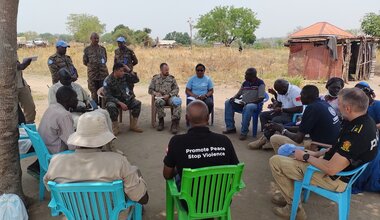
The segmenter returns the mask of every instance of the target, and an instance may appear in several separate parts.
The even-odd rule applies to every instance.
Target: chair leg
[[[155,106],[152,105],[151,110],[151,123],[153,128],[157,127],[156,126],[156,111]]]
[[[339,217],[337,218],[340,220],[347,220],[348,218],[349,213],[348,212],[347,199],[347,195],[343,194],[344,195],[339,196],[338,203],[338,211],[339,209],[338,213]]]
[[[167,185],[166,187],[166,220],[174,220],[174,201],[170,193],[170,191]]]
[[[39,185],[39,200],[42,201],[44,200],[45,188],[44,182],[43,181],[43,177],[44,177],[46,173],[42,168],[40,165],[40,170]]]
[[[214,109],[212,109],[211,116],[211,124],[213,127],[214,123]]]
[[[142,205],[137,203],[136,204],[134,207],[133,220],[142,220]]]
[[[122,123],[123,111],[122,109],[119,109],[119,122]]]
[[[298,181],[295,181],[294,184],[294,189],[293,200],[292,204],[290,220],[295,220],[296,218],[298,208],[301,195],[302,189],[302,182]]]
[[[306,203],[307,202],[310,196],[310,190],[306,190],[304,191],[303,202]]]

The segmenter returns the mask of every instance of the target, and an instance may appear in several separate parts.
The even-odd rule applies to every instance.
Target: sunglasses
[[[204,72],[206,70],[202,69],[198,69],[195,71],[200,72]]]

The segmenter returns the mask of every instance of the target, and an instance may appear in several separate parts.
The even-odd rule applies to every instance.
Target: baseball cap
[[[123,37],[118,37],[116,41],[119,42],[126,42],[126,39]]]
[[[69,45],[65,42],[66,41],[61,40],[60,40],[56,42],[56,47],[63,47],[66,48],[71,46]]]
[[[370,88],[370,85],[366,82],[362,81],[358,83],[357,82],[356,86],[359,85],[361,86]]]

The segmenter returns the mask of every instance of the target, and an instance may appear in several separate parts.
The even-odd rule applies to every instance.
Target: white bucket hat
[[[76,132],[69,136],[68,140],[68,144],[81,147],[92,148],[97,148],[102,146],[110,142],[116,138],[110,130],[109,130],[107,122],[104,114],[100,114],[95,111],[93,112],[89,112],[82,115],[79,118]]]

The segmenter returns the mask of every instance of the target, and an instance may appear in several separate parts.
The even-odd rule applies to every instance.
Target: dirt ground
[[[163,157],[169,140],[172,136],[169,132],[170,120],[168,112],[164,131],[158,132],[151,127],[150,102],[150,97],[147,93],[147,84],[137,84],[136,89],[137,98],[143,102],[140,125],[144,129],[144,133],[138,134],[127,131],[129,124],[129,118],[125,113],[121,133],[115,143],[118,148],[125,152],[130,162],[138,166],[148,184],[150,200],[145,209],[144,219],[165,219],[165,182],[162,176]],[[271,196],[274,190],[274,183],[268,165],[268,159],[273,155],[273,151],[252,151],[247,149],[247,144],[254,140],[251,136],[245,141],[240,141],[237,135],[228,135],[234,145],[240,161],[245,162],[244,179],[246,188],[233,198],[232,213],[233,219],[279,219],[272,212]],[[51,218],[49,209],[47,206],[51,196],[47,193],[44,201],[38,202],[38,181],[26,173],[26,167],[33,162],[35,158],[28,158],[21,161],[23,172],[23,185],[25,194],[34,200],[29,209],[30,220],[55,219],[66,219],[62,216]],[[367,220],[380,218],[380,193],[364,193],[352,196],[350,218],[356,220],[363,219]],[[337,206],[333,203],[318,196],[312,195],[308,203],[304,205],[309,219],[337,219]],[[47,106],[47,85],[51,82],[49,76],[25,75],[26,79],[31,86],[37,107],[37,124]],[[215,86],[215,124],[209,128],[220,134],[224,128],[224,101],[236,93],[237,89],[230,86],[219,85]],[[370,83],[380,96],[380,77],[375,77]],[[186,133],[186,125],[183,117],[181,121],[181,133]],[[240,129],[241,115],[235,115],[237,129]],[[180,85],[182,98],[184,98],[184,85]],[[83,79],[80,83],[87,89],[86,83]]]

